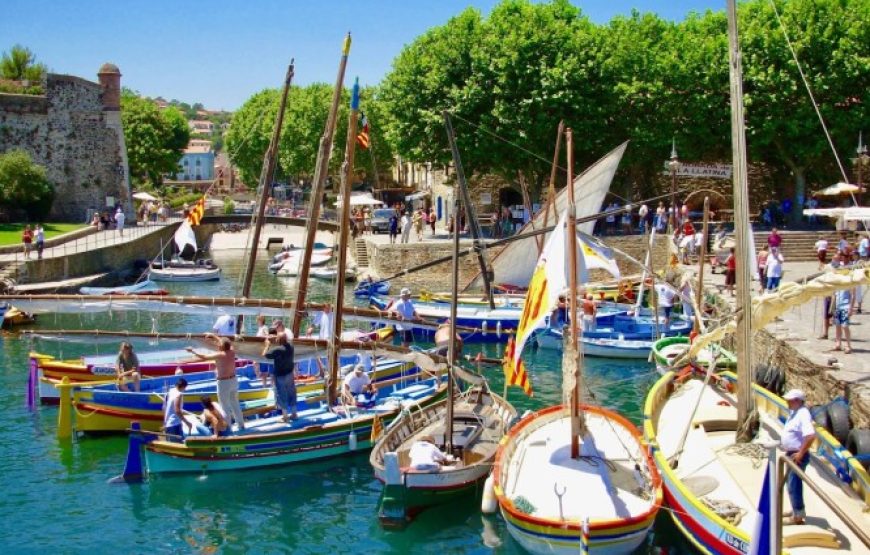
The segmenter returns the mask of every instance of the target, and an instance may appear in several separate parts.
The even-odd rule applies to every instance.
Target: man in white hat
[[[411,291],[406,287],[401,290],[400,295],[400,299],[393,304],[392,308],[392,312],[396,313],[399,319],[409,321],[418,320],[419,316],[416,312],[414,305],[411,299]],[[409,325],[396,324],[396,328],[400,336],[403,347],[408,347],[413,341],[413,336],[412,327]]]
[[[791,389],[783,397],[788,402],[789,415],[784,427],[781,439],[781,446],[785,452],[802,470],[806,469],[810,461],[809,449],[815,438],[815,431],[812,417],[809,410],[805,405],[805,393],[799,389]],[[786,523],[798,525],[804,524],[806,516],[803,495],[803,481],[793,473],[789,473],[787,480],[787,489],[792,509],[791,519]]]

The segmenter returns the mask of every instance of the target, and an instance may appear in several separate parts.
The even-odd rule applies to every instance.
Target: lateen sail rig
[[[576,204],[578,208],[577,219],[581,219],[598,213],[611,184],[612,180],[627,146],[627,142],[617,147],[574,179],[573,183]],[[494,273],[494,282],[498,284],[507,284],[524,288],[528,286],[538,258],[538,247],[534,238],[512,242],[491,260]],[[519,234],[545,227],[545,211],[541,210],[519,232]],[[553,210],[554,215],[562,213],[568,208],[567,187],[556,194]],[[582,231],[591,235],[595,224],[594,220],[585,223],[578,228]],[[479,273],[464,289],[480,286],[481,277]]]
[[[173,239],[177,247],[180,257],[190,259],[196,254],[198,248],[194,231],[189,220],[184,220],[174,235]]]

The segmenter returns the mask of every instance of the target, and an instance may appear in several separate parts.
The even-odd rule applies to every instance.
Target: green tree
[[[29,154],[25,150],[16,149],[0,155],[0,203],[7,209],[23,209],[31,219],[41,219],[49,212],[54,196],[54,187],[47,178],[45,168],[33,162]]]
[[[177,172],[180,158],[190,139],[190,133],[185,117],[173,106],[160,111],[152,101],[137,96],[128,91],[123,92],[121,102],[121,111],[131,177],[139,184],[149,184],[161,188],[164,174],[173,174]]]
[[[2,58],[0,58],[0,77],[12,80],[21,80],[40,81],[48,70],[44,64],[36,62],[36,58],[32,51],[21,45],[14,45],[9,52],[4,52]]]

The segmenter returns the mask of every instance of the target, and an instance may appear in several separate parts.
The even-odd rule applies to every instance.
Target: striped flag
[[[383,434],[383,425],[379,415],[375,414],[372,424],[372,428],[371,432],[370,441],[373,445]]]
[[[356,138],[358,146],[363,149],[367,149],[370,145],[369,128],[369,123],[367,118],[364,112],[361,112],[361,115],[359,125],[359,132]]]
[[[563,292],[567,285],[565,270],[565,238],[567,219],[567,212],[562,217],[547,241],[532,276],[525,301],[523,310],[514,339],[509,342],[505,355],[504,370],[507,384],[521,386],[528,395],[532,394],[531,384],[521,357],[523,348],[535,330],[542,326],[558,302],[559,294]]]
[[[187,221],[193,226],[199,225],[204,215],[205,207],[205,195],[199,199],[189,211],[187,217]]]
[[[589,281],[588,270],[593,269],[601,269],[607,271],[616,279],[621,279],[621,274],[614,258],[612,250],[595,238],[582,232],[578,232],[577,236],[578,246],[578,271],[579,273],[578,278],[581,283],[586,283]]]

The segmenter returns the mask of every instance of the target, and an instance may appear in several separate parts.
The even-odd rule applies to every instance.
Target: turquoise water
[[[319,553],[363,551],[374,553],[520,553],[499,516],[481,516],[478,499],[469,498],[463,505],[429,509],[403,531],[383,531],[375,518],[380,485],[373,477],[366,454],[322,462],[270,469],[198,476],[162,477],[137,485],[107,483],[123,468],[127,442],[123,437],[87,437],[63,444],[55,438],[57,410],[45,406],[32,413],[25,409],[27,354],[30,349],[68,358],[83,354],[117,352],[116,340],[67,342],[22,339],[7,335],[0,338],[0,388],[8,394],[0,398],[0,470],[3,491],[0,500],[0,547],[3,552],[246,553]],[[638,424],[645,391],[655,379],[649,364],[586,359],[585,375],[599,403],[617,409]],[[42,316],[38,328],[123,329],[202,332],[210,327],[214,317],[180,314],[144,315],[143,314]],[[560,356],[550,351],[530,351],[526,358],[536,395],[530,399],[513,387],[508,396],[520,412],[560,402]],[[225,277],[215,284],[168,284],[173,294],[235,295],[241,266],[240,254],[215,255]],[[689,553],[663,513],[653,536],[640,553]],[[252,296],[281,297],[293,290],[294,280],[283,281],[263,271],[256,276]],[[482,368],[498,392],[504,385],[500,367]],[[319,301],[331,297],[330,285],[314,282],[311,296]],[[467,351],[483,350],[486,357],[501,357],[502,345],[470,346]],[[157,347],[146,340],[134,342],[139,351]],[[185,343],[161,341],[161,348]]]

